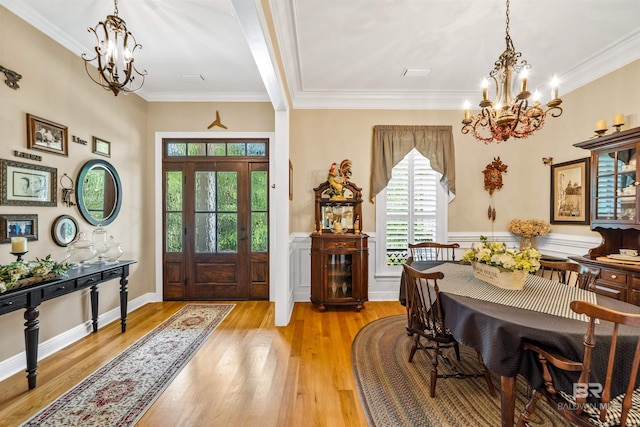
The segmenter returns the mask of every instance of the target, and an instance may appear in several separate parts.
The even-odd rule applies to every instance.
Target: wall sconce
[[[6,77],[5,84],[9,87],[15,90],[19,88],[18,82],[22,77],[21,75],[0,65],[0,72],[4,73]]]
[[[75,206],[75,203],[71,200],[74,192],[74,183],[72,179],[71,179],[65,172],[61,178],[60,177],[60,182],[62,190],[62,201],[64,205],[68,207]],[[70,184],[70,187],[65,187],[65,183],[63,180],[66,178]]]

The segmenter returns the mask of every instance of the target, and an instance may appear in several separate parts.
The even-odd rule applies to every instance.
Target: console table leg
[[[94,333],[98,331],[98,302],[99,302],[98,298],[99,294],[98,293],[97,285],[92,285],[90,289],[91,308],[92,316],[92,329]]]
[[[25,321],[25,347],[26,353],[28,388],[32,389],[36,387],[38,352],[39,330],[38,322],[39,311],[37,307],[27,307],[24,315]]]
[[[128,290],[128,281],[126,277],[122,277],[120,281],[120,300],[121,322],[121,331],[123,334],[126,330],[127,314]]]

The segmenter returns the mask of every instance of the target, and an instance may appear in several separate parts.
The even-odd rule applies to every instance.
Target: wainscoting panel
[[[310,260],[311,242],[309,234],[303,233],[295,233],[291,235],[290,261],[293,295],[296,302],[310,302],[310,290],[311,264]],[[558,257],[579,256],[587,254],[588,250],[599,245],[602,239],[594,232],[592,237],[561,234],[551,234],[536,238],[538,248],[543,254]],[[400,275],[400,267],[396,274],[381,274],[376,271],[376,238],[375,233],[366,233],[370,236],[368,240],[369,252],[369,288],[368,297],[370,301],[392,301],[398,299]],[[456,258],[461,257],[463,251],[469,248],[472,243],[479,241],[480,235],[484,235],[495,241],[502,241],[511,246],[517,247],[519,243],[519,238],[511,233],[470,233],[458,232],[449,234],[449,242],[459,242],[461,246]]]

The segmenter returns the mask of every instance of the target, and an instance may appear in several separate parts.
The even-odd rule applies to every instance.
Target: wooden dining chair
[[[561,415],[575,425],[584,426],[604,425],[613,426],[640,425],[640,389],[635,388],[640,362],[640,314],[632,314],[616,311],[587,302],[577,300],[570,303],[571,310],[579,314],[584,314],[590,318],[584,338],[584,353],[582,361],[574,361],[556,353],[552,350],[536,344],[525,342],[524,349],[535,353],[540,363],[544,387],[539,390],[532,389],[530,399],[519,418],[517,426],[528,426],[539,399],[544,399]],[[606,375],[604,384],[599,384],[597,388],[603,387],[589,396],[590,373],[595,367],[591,357],[597,344],[595,338],[595,329],[599,319],[598,327],[604,327],[603,321],[610,322],[607,327],[611,328],[611,347],[604,351],[609,354],[605,366],[599,366]],[[638,329],[636,349],[633,358],[631,374],[626,378],[616,374],[616,355],[619,325],[624,325]],[[576,396],[559,390],[555,386],[549,365],[559,370],[573,372],[579,376],[578,383],[585,386]],[[625,394],[611,398],[611,387],[614,382],[626,383]]]
[[[554,261],[540,260],[541,267],[536,274],[554,281],[587,290],[590,290],[594,285],[600,273],[600,269],[588,267],[575,262],[567,261]]]
[[[409,255],[409,259],[413,261],[455,261],[455,250],[461,246],[457,243],[451,243],[447,244],[434,242],[421,242],[417,243],[408,243]]]
[[[492,396],[495,396],[495,391],[490,374],[482,359],[481,353],[476,349],[481,372],[466,373],[460,372],[451,360],[441,350],[448,348],[453,348],[458,361],[460,361],[460,353],[459,344],[445,325],[437,280],[444,277],[443,273],[439,272],[428,273],[419,271],[406,264],[403,265],[407,286],[407,305],[410,314],[407,328],[414,336],[408,362],[412,362],[416,351],[420,349],[432,353],[430,358],[432,363],[430,375],[430,396],[434,398],[437,378],[464,378],[484,376]],[[439,359],[450,368],[450,373],[438,373]],[[421,339],[427,340],[424,344]]]

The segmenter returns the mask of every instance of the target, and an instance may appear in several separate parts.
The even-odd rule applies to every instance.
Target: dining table
[[[615,310],[631,313],[640,314],[640,307],[581,289],[565,285],[534,274],[528,274],[523,290],[511,290],[499,288],[474,277],[472,266],[454,262],[413,262],[412,267],[421,271],[433,272],[440,271],[445,275],[438,282],[445,323],[458,342],[480,351],[487,368],[500,376],[501,393],[501,414],[502,426],[513,427],[516,396],[516,378],[519,374],[534,388],[544,387],[539,362],[532,352],[523,350],[522,345],[525,341],[536,343],[576,361],[582,360],[584,350],[583,337],[587,330],[588,318],[573,312],[568,306],[572,300],[584,300]],[[612,385],[612,396],[621,395],[632,368],[632,360],[639,333],[636,328],[621,326],[617,344],[619,348],[614,376],[621,379]],[[590,382],[604,384],[612,324],[600,320],[596,327],[596,347],[593,355]],[[556,370],[553,374],[556,387],[572,395],[579,373],[568,373]],[[401,289],[400,298],[405,294]]]

